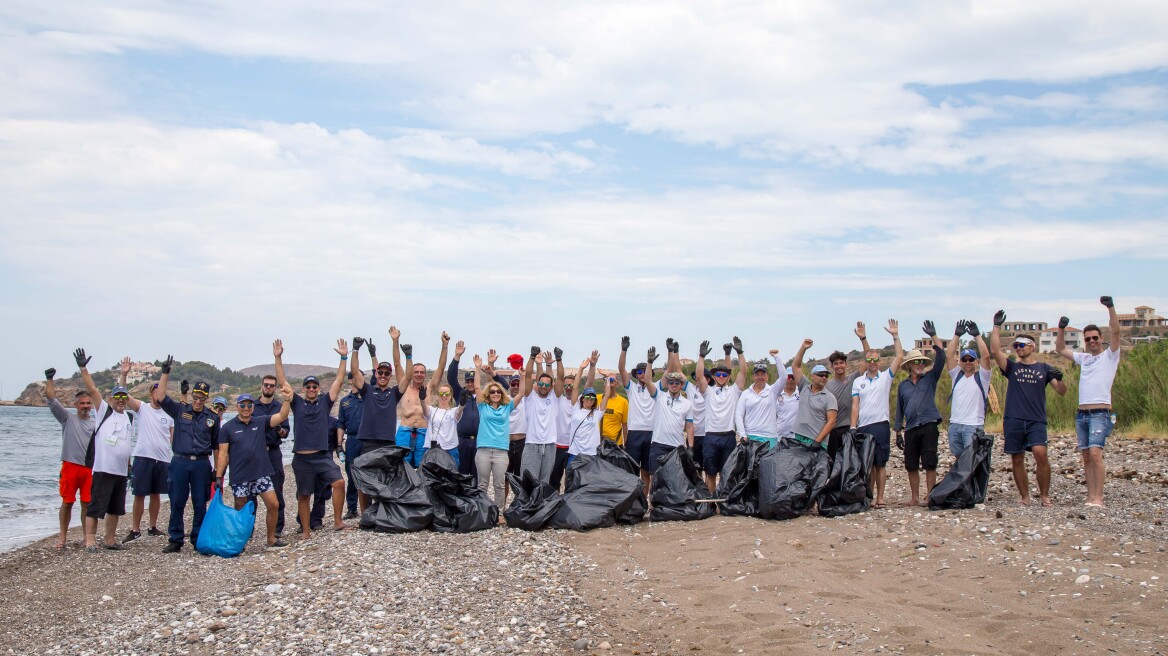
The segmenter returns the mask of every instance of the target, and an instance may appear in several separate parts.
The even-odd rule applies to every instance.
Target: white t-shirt
[[[1098,404],[1111,404],[1111,392],[1120,357],[1119,352],[1107,348],[1098,356],[1085,353],[1074,352],[1074,362],[1081,366],[1079,386],[1079,405]]]
[[[454,408],[446,409],[432,406],[428,422],[427,439],[431,448],[435,446],[447,450],[458,447],[457,420],[458,409]]]
[[[852,382],[852,397],[858,397],[859,407],[857,427],[865,426],[890,420],[889,401],[893,377],[888,368],[878,372],[876,378],[869,378],[866,371]]]
[[[698,391],[696,384],[688,383],[686,390],[686,396],[690,400],[693,407],[694,419],[694,431],[695,437],[706,435],[706,413],[707,405],[705,395]]]
[[[706,391],[703,395],[706,407],[705,418],[705,429],[707,433],[714,432],[735,432],[735,415],[739,398],[742,392],[733,381],[724,386],[713,384],[707,386]]]
[[[776,397],[777,405],[777,416],[778,430],[780,437],[790,437],[794,435],[794,428],[799,407],[800,395],[798,387],[792,394],[788,395],[785,390],[780,391]]]
[[[527,426],[525,405],[523,403],[513,406],[510,418],[509,432],[512,434],[526,434],[526,424]]]
[[[140,406],[137,419],[137,440],[132,450],[132,454],[134,458],[142,457],[169,463],[172,457],[171,445],[172,441],[171,429],[175,426],[173,419],[160,408],[155,409],[148,403],[143,402]]]
[[[520,405],[526,408],[526,444],[556,444],[557,417],[561,408],[560,397],[555,394],[554,390],[550,391],[546,397],[540,397],[533,388]]]
[[[562,447],[569,446],[572,440],[571,434],[573,413],[575,407],[571,402],[568,395],[566,394],[560,398],[556,424],[556,445]]]
[[[101,424],[95,440],[95,455],[93,471],[122,476],[128,476],[128,465],[131,452],[132,435],[133,427],[128,413],[112,412],[109,418],[101,422],[109,406],[103,398],[96,409],[95,426]]]
[[[960,367],[952,367],[948,372],[951,379],[955,384],[952,390],[950,424],[959,424],[973,426],[983,426],[985,418],[985,400],[990,386],[991,370],[979,367],[975,374],[980,377],[982,385],[980,390],[973,376],[965,376]]]
[[[777,391],[773,385],[766,385],[761,392],[756,392],[751,385],[741,393],[736,410],[735,428],[739,435],[744,435],[771,438],[779,437],[777,413]]]
[[[574,407],[571,412],[569,437],[570,441],[568,452],[573,455],[580,454],[595,455],[601,439],[600,428],[600,421],[604,414],[597,408],[589,411],[579,407]]]
[[[654,430],[655,420],[656,404],[649,388],[630,377],[629,384],[625,387],[629,406],[627,420],[628,430],[635,430],[650,431]],[[659,394],[665,390],[660,383],[656,383]]]
[[[666,391],[658,391],[654,400],[656,405],[652,442],[663,444],[674,447],[684,445],[686,440],[685,429],[686,424],[694,421],[692,401],[679,394],[675,399]]]

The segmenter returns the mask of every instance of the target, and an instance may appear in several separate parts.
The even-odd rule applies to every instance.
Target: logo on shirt
[[[193,415],[189,413],[182,413],[181,418],[185,420],[189,420],[193,419]]]
[[[208,428],[212,428],[214,425],[214,419],[212,418],[206,418],[205,423]]]

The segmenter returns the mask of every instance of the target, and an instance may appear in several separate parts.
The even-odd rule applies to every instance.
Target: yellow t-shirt
[[[620,445],[623,424],[627,422],[628,402],[624,397],[618,394],[609,400],[601,421],[601,436]]]

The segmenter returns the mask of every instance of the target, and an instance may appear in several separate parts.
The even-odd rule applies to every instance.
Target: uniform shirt
[[[322,391],[313,403],[308,402],[296,392],[292,395],[291,408],[294,418],[294,452],[323,452],[329,450],[329,423],[332,401],[327,392]],[[363,425],[371,418],[367,408],[363,420]]]
[[[1012,360],[1007,360],[1007,367],[1002,371],[1008,382],[1007,395],[1003,418],[1033,421],[1047,423],[1045,386],[1052,380],[1050,365],[1040,362],[1028,365]]]
[[[637,380],[630,377],[629,384],[625,388],[629,407],[627,422],[629,430],[654,431],[656,403],[650,389]],[[659,394],[665,391],[664,387],[659,381],[656,385]]]
[[[289,420],[286,420],[275,427],[265,426],[265,440],[269,449],[276,449],[280,448],[282,441],[291,431]],[[271,402],[262,402],[262,396],[254,400],[254,407],[253,416],[260,416],[265,415],[272,416],[280,414],[282,410],[282,402],[273,397]]]
[[[270,426],[270,416],[264,415],[259,416],[253,415],[248,423],[243,423],[237,415],[224,423],[220,431],[220,441],[227,449],[230,478],[230,484],[237,485],[257,480],[273,474],[270,458],[267,453],[266,428]]]
[[[736,430],[735,422],[738,403],[742,390],[731,380],[724,387],[714,384],[708,385],[704,394],[706,405],[706,424],[705,428],[707,433],[719,433],[732,432]]]
[[[168,463],[172,458],[171,447],[171,430],[174,425],[174,420],[160,408],[155,409],[148,403],[142,402],[138,413],[137,430],[138,436],[132,452],[134,458],[142,457]]]
[[[803,377],[798,388],[800,396],[794,429],[794,433],[814,440],[824,428],[827,418],[827,413],[832,410],[839,410],[836,397],[825,389],[813,393],[806,377]]]
[[[394,382],[383,389],[376,385],[366,382],[358,391],[362,399],[361,420],[356,436],[363,441],[393,441],[397,430],[397,406],[403,394]],[[295,417],[299,423],[299,416]]]
[[[659,391],[654,399],[656,406],[653,429],[652,442],[675,447],[685,444],[686,440],[685,428],[687,424],[692,424],[694,420],[692,402],[681,394],[675,398],[665,391]]]
[[[933,422],[940,422],[941,417],[936,405],[936,388],[941,372],[945,366],[946,358],[945,351],[934,345],[935,358],[933,367],[925,373],[914,383],[911,376],[901,381],[898,387],[897,403],[896,430],[905,430]]]
[[[458,416],[458,409],[454,408],[446,409],[431,407],[426,436],[430,448],[437,447],[446,450],[457,448],[458,444],[457,426]]]
[[[557,414],[560,408],[559,398],[553,388],[546,397],[540,397],[533,388],[520,405],[526,408],[526,444],[554,444],[556,440]]]
[[[603,415],[597,408],[586,410],[580,407],[573,407],[571,411],[570,424],[570,445],[568,450],[569,454],[576,455],[580,454],[595,455],[601,439],[600,426]]]
[[[624,397],[618,394],[614,394],[609,399],[600,425],[601,435],[605,438],[615,442],[620,440],[622,432],[622,426],[627,422],[628,402]],[[604,400],[598,397],[598,403]]]
[[[706,424],[706,413],[707,405],[705,397],[697,388],[695,384],[687,388],[687,398],[690,400],[693,407],[694,419],[694,431],[695,437],[705,435],[707,431]]]
[[[756,392],[751,385],[741,393],[736,410],[735,427],[738,435],[774,438],[779,436],[778,432],[776,391],[773,385],[765,385],[761,392]]]
[[[503,404],[496,408],[486,403],[478,403],[479,425],[477,432],[477,449],[487,448],[500,449],[505,451],[509,449],[510,443],[509,433],[510,413],[514,407],[512,403]]]
[[[89,442],[96,424],[92,410],[88,418],[82,419],[75,414],[66,410],[58,400],[54,398],[48,400],[48,406],[52,414],[62,426],[62,443],[61,460],[84,467],[86,463],[86,456]]]
[[[838,411],[835,427],[848,427],[850,423],[852,397],[851,395],[853,382],[862,374],[858,372],[854,372],[846,377],[844,381],[837,381],[834,375],[830,376],[824,388],[835,397]]]
[[[1081,366],[1079,388],[1079,405],[1100,404],[1110,405],[1112,386],[1119,362],[1120,356],[1119,352],[1106,348],[1100,355],[1092,355],[1088,353],[1073,353],[1073,361]]]
[[[991,370],[982,368],[978,365],[973,376],[966,376],[960,367],[955,367],[949,370],[950,379],[953,383],[951,401],[951,409],[950,424],[960,424],[974,426],[984,426],[986,396],[990,387]],[[974,376],[980,377],[982,385],[978,387],[977,381]]]
[[[344,430],[347,436],[355,436],[358,434],[361,424],[363,412],[363,403],[361,398],[357,393],[351,392],[341,400],[337,418],[339,427]]]
[[[173,454],[188,456],[209,456],[217,446],[220,423],[219,415],[206,406],[197,413],[191,404],[176,402],[166,395],[161,402],[162,408],[175,422],[175,430],[172,445]]]
[[[107,419],[101,421],[110,407],[103,398],[99,403],[96,409],[97,422],[100,426],[94,438],[95,453],[93,471],[127,477],[131,448],[133,427],[129,413],[112,411]]]
[[[787,393],[785,388],[776,395],[777,411],[777,420],[778,430],[780,437],[788,437],[794,435],[794,429],[800,404],[800,392],[797,386],[792,394]]]
[[[857,427],[889,421],[889,401],[892,384],[894,379],[888,368],[878,372],[875,377],[869,377],[866,371],[853,381],[852,390],[853,403],[859,402],[859,410],[857,420]]]

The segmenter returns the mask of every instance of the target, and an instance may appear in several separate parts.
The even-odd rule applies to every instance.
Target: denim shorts
[[[1104,448],[1108,437],[1114,428],[1111,419],[1111,411],[1106,409],[1085,411],[1080,409],[1076,414],[1076,426],[1079,450],[1086,450],[1090,448]]]
[[[950,423],[948,430],[948,440],[950,449],[954,457],[959,457],[964,451],[972,446],[973,438],[979,426],[969,425],[957,423]]]
[[[1019,419],[1006,417],[1003,421],[1004,445],[1004,452],[1008,454],[1017,454],[1032,450],[1034,446],[1046,447],[1048,442],[1047,435],[1047,426],[1046,422]]]
[[[878,467],[885,467],[890,459],[891,436],[890,422],[886,421],[882,421],[876,423],[858,427],[856,433],[866,433],[872,435],[875,448],[875,454],[873,462],[873,466]]]

